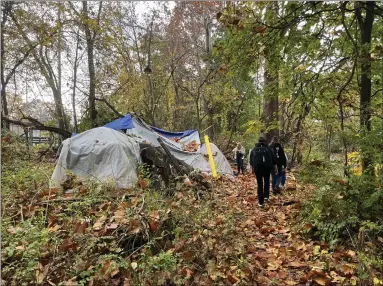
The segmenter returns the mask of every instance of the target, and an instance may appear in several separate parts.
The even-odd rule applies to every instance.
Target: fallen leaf
[[[294,262],[291,262],[290,261],[289,266],[299,268],[308,266],[306,264],[296,261],[292,261]]]
[[[156,232],[158,229],[160,225],[160,222],[151,219],[149,222],[149,226],[152,232]]]
[[[322,276],[318,276],[320,277],[315,277],[314,280],[316,282],[320,285],[325,286],[327,281],[326,282],[326,278]]]
[[[186,278],[187,279],[191,278],[193,275],[194,274],[192,270],[191,270],[187,267],[183,267],[183,269],[181,271],[181,275],[185,276]]]
[[[78,286],[79,284],[77,281],[77,277],[74,277],[68,280],[63,283],[63,286]]]
[[[82,222],[84,223],[78,222],[75,224],[74,231],[76,233],[84,234],[85,233],[87,228],[89,227],[89,223],[87,222]]]
[[[308,231],[312,229],[312,224],[308,223],[306,224],[304,225],[306,226],[304,226],[307,231],[308,229]]]
[[[354,251],[350,250],[349,249],[348,254],[351,258],[355,258],[356,254]]]
[[[26,249],[24,245],[18,245],[20,246],[16,246],[15,249],[16,250],[25,250]]]
[[[118,274],[119,273],[119,269],[114,269],[110,274],[110,275],[112,278]]]
[[[131,286],[130,280],[126,278],[124,278],[124,282],[123,286]]]
[[[61,246],[60,245],[60,249],[63,251],[67,251],[70,250],[75,251],[77,250],[78,244],[73,242],[71,238],[65,238]]]
[[[125,213],[125,209],[121,208],[119,209],[115,212],[113,217],[112,217],[115,221],[117,223],[122,223],[124,219]]]
[[[53,226],[55,227],[50,227],[48,228],[48,232],[55,232],[61,228],[61,226],[57,225]]]
[[[105,227],[109,230],[112,230],[117,229],[119,225],[117,223],[113,223],[108,225]]]
[[[239,278],[237,277],[233,274],[229,274],[227,277],[227,278],[231,284],[235,284],[239,282]]]
[[[288,273],[283,271],[279,271],[277,274],[277,276],[278,278],[283,280],[287,277]]]
[[[106,219],[106,217],[107,216],[103,215],[101,217],[97,219],[96,223],[93,225],[93,229],[96,230],[100,230],[102,227]]]
[[[129,233],[136,234],[138,234],[141,230],[141,222],[138,220],[133,220],[129,222]]]
[[[112,262],[110,260],[106,260],[108,261],[105,261],[101,270],[99,271],[103,274],[101,275],[105,275],[108,271],[111,266]]]
[[[141,189],[146,189],[149,185],[147,181],[141,178],[138,180],[138,184]]]
[[[45,278],[44,272],[44,268],[42,264],[39,262],[37,266],[36,275],[36,280],[37,284],[39,284],[43,283],[43,282]]]
[[[135,270],[138,266],[137,262],[132,262],[131,265],[132,269]]]
[[[343,266],[342,264],[343,273],[346,275],[350,274],[351,276],[354,272],[354,270],[351,266],[350,268],[350,265],[344,264]]]

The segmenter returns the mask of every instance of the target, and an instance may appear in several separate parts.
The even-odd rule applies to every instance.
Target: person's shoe
[[[266,198],[264,199],[266,203],[269,203],[269,198]]]
[[[259,208],[264,208],[263,204],[258,204]]]
[[[274,188],[273,190],[273,194],[276,195],[276,194],[280,194],[280,190],[278,188]]]

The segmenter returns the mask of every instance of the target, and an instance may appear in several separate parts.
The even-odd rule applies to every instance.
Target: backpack
[[[272,162],[272,156],[270,150],[267,146],[263,145],[261,145],[255,147],[252,152],[253,158],[252,157],[253,166],[256,168],[260,168],[258,167],[264,168],[271,169],[273,165]]]

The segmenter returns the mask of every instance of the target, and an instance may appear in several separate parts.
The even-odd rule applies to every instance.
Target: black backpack
[[[271,169],[273,165],[272,162],[272,155],[270,151],[271,151],[268,147],[264,145],[260,145],[255,147],[252,152],[253,158],[252,157],[253,165],[256,168],[260,168],[258,167],[264,168]]]

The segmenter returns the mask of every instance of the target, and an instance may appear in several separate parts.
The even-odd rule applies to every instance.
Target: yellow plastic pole
[[[211,168],[214,179],[215,178],[217,177],[217,173],[216,172],[214,160],[212,155],[211,148],[208,136],[206,134],[204,137],[207,150],[209,158],[209,161]]]

